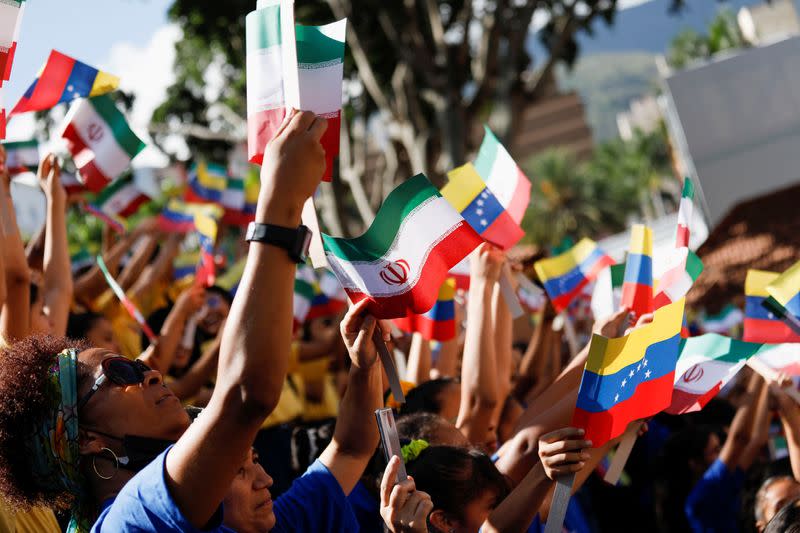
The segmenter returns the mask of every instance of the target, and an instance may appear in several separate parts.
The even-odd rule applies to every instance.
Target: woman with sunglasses
[[[0,353],[0,474],[0,490],[9,502],[23,508],[43,504],[72,511],[74,531],[86,531],[99,516],[94,531],[222,531],[222,502],[249,451],[261,423],[276,405],[288,364],[292,326],[292,298],[295,264],[282,246],[258,242],[250,245],[246,268],[223,335],[216,387],[208,407],[193,424],[173,393],[165,387],[161,375],[141,363],[129,362],[111,352],[52,337],[32,336],[16,343]],[[308,112],[290,112],[266,149],[256,222],[296,229],[304,203],[318,185],[326,162],[320,140],[327,123]],[[349,482],[348,471],[361,462],[348,463],[347,450],[333,449],[319,474]],[[298,502],[285,501],[282,512],[275,502],[279,528],[294,529]],[[380,382],[371,369],[364,383]],[[364,397],[350,400],[370,407]],[[160,453],[169,441],[178,441]]]

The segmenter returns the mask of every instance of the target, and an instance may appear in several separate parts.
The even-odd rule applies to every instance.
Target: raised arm
[[[431,379],[430,376],[432,361],[430,342],[423,337],[421,333],[416,332],[412,334],[411,346],[409,352],[406,375],[406,379],[418,385]]]
[[[752,464],[768,441],[769,431],[769,425],[773,414],[769,408],[769,388],[762,379],[760,388],[755,403],[752,426],[749,435],[748,441],[741,454],[738,461],[738,465],[741,469],[746,471]]]
[[[498,402],[493,415],[492,425],[497,428],[506,398],[510,394],[512,386],[512,355],[513,321],[510,310],[503,297],[498,284],[496,284],[493,296],[492,308],[493,314],[497,391]],[[516,286],[516,280],[512,283]]]
[[[60,181],[60,168],[54,154],[48,154],[41,163],[39,169],[39,179],[47,200],[47,211],[43,266],[44,279],[43,296],[44,308],[53,326],[53,334],[60,336],[65,335],[73,294],[73,286],[67,238],[66,219],[67,195]]]
[[[200,358],[192,365],[188,369],[181,377],[169,383],[168,386],[180,400],[184,401],[194,397],[209,380],[217,368],[222,335],[224,331],[224,321],[217,335],[213,341],[203,352]]]
[[[47,224],[45,223],[35,235],[31,238],[26,247],[25,252],[29,267],[33,270],[44,271],[44,253],[46,232]]]
[[[178,507],[196,528],[206,525],[218,508],[248,452],[262,423],[277,404],[285,377],[291,348],[293,287],[296,265],[284,249],[273,245],[255,242],[250,245],[245,269],[224,330],[215,390],[204,413],[187,431],[167,455],[165,474],[170,493]],[[326,121],[306,112],[292,112],[287,116],[275,137],[267,146],[261,171],[261,187],[255,218],[255,222],[295,228],[300,224],[302,208],[321,180],[325,166],[324,151],[319,141],[327,126]]]
[[[503,261],[503,253],[488,244],[484,243],[471,255],[471,281],[468,302],[466,335],[462,365],[461,400],[457,422],[457,426],[472,444],[485,444],[489,437],[488,433],[493,412],[498,403],[494,347],[491,317],[491,305],[494,286],[498,279]]]
[[[555,315],[552,305],[548,301],[535,327],[527,348],[520,363],[519,378],[515,386],[514,394],[521,401],[525,399],[541,375],[541,369],[546,358],[549,335]]]
[[[143,236],[135,242],[134,246],[133,253],[120,274],[117,281],[124,290],[130,290],[140,279],[141,281],[152,267],[148,264],[158,244],[156,235],[149,234]],[[153,282],[153,279],[148,279],[139,284],[140,289]]]
[[[775,395],[778,405],[778,410],[787,441],[790,461],[794,478],[800,481],[800,406],[790,397],[777,384],[770,384],[770,391]]]
[[[739,467],[742,455],[750,440],[754,417],[764,385],[764,381],[757,373],[753,372],[748,385],[747,394],[742,404],[738,409],[731,424],[727,438],[720,452],[719,459],[730,470],[734,470]]]
[[[157,370],[163,374],[167,374],[172,364],[187,321],[192,314],[202,306],[204,298],[204,291],[202,287],[192,286],[182,292],[166,319],[160,330],[157,343],[149,346],[140,359],[153,369]]]
[[[0,251],[4,256],[6,292],[6,299],[0,317],[0,335],[7,340],[21,339],[27,336],[29,328],[31,271],[28,266],[20,233],[18,228],[13,204],[11,196],[10,179],[6,165],[6,152],[0,145],[0,236],[2,240]]]
[[[380,323],[365,311],[368,301],[364,300],[350,308],[341,325],[341,333],[348,350],[352,364],[349,372],[347,389],[341,402],[333,439],[323,452],[320,459],[336,478],[345,494],[349,494],[362,475],[379,442],[379,436],[373,411],[383,406],[381,365],[377,363],[377,350],[372,338],[375,328],[380,328],[384,341],[390,341],[391,324],[387,322]]]

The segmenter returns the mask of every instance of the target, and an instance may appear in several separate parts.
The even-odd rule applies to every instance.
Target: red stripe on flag
[[[248,135],[248,156],[251,163],[262,165],[264,151],[266,146],[280,126],[285,115],[285,107],[260,112],[248,117],[247,121]]]
[[[340,141],[341,117],[341,110],[335,116],[327,117],[327,128],[321,139],[321,143],[325,151],[326,161],[326,170],[323,176],[323,181],[331,181],[333,173],[333,167],[335,158],[339,155]]]
[[[246,226],[256,218],[254,214],[236,210],[225,210],[223,217],[221,221],[225,225]]]
[[[129,204],[121,212],[120,210],[119,216],[126,218],[137,212],[139,208],[151,199],[145,195],[140,194]]]
[[[14,42],[6,54],[7,54],[7,58],[3,69],[2,76],[3,81],[9,81],[14,59],[17,46],[17,42]]]
[[[641,383],[632,397],[615,405],[606,411],[592,413],[576,407],[573,416],[571,426],[582,428],[586,431],[584,438],[591,441],[594,448],[600,447],[610,440],[624,433],[630,422],[651,416],[670,406],[673,387],[674,371],[659,378]]]
[[[72,155],[81,177],[83,185],[89,190],[93,192],[99,192],[112,181],[97,167],[94,161],[94,154],[71,123],[66,126],[62,137],[67,141],[68,149]]]
[[[21,100],[12,112],[12,115],[16,113],[41,109],[48,109],[56,105],[60,100],[75,64],[75,59],[53,50],[50,55],[33,93],[27,101]]]
[[[511,217],[507,211],[503,211],[495,220],[495,221],[482,232],[481,236],[485,240],[505,250],[507,250],[514,246],[524,236],[524,232],[520,227]]]
[[[627,307],[633,312],[636,317],[642,316],[643,314],[652,313],[654,309],[653,303],[652,290],[652,286],[636,283],[623,283],[620,305]]]
[[[763,319],[745,318],[743,324],[744,329],[743,338],[744,342],[771,343],[795,343],[800,342],[800,336],[793,332],[790,327],[778,319],[772,320]]]
[[[395,319],[394,322],[401,330],[408,332],[419,332],[425,340],[449,341],[455,337],[455,321],[451,320],[437,321],[423,315],[414,314],[401,318]]]
[[[345,288],[351,302],[356,303],[364,299],[369,299],[368,309],[374,317],[383,319],[400,318],[405,316],[409,312],[425,313],[433,306],[437,299],[440,286],[448,275],[448,271],[483,241],[466,222],[462,222],[457,228],[435,246],[428,256],[427,261],[421,271],[420,277],[414,288],[396,296],[374,298],[358,290]]]
[[[690,238],[689,228],[685,226],[679,224],[677,227],[677,233],[676,246],[677,248],[684,247],[688,247],[689,243],[689,236]]]
[[[701,395],[691,393],[675,388],[673,392],[671,404],[665,411],[667,414],[678,415],[701,410],[710,400],[718,394],[721,389],[721,382],[715,385],[712,389]]]
[[[6,114],[5,109],[0,109],[0,139],[5,139],[6,135]]]

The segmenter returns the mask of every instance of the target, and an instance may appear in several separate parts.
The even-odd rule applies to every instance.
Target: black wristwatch
[[[247,228],[246,237],[247,241],[274,245],[286,250],[290,258],[297,263],[305,263],[311,239],[312,233],[308,227],[301,225],[295,229],[274,225],[251,222]]]

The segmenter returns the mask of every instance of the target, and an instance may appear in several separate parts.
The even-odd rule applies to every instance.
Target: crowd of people
[[[45,156],[37,173],[47,201],[46,224],[25,246],[17,225],[4,152],[0,153],[0,532],[216,531],[517,532],[544,530],[558,477],[575,475],[564,528],[576,532],[627,531],[683,532],[800,531],[800,407],[779,386],[747,371],[700,412],[679,416],[659,415],[644,423],[619,485],[604,484],[601,473],[620,438],[595,448],[581,429],[569,427],[589,346],[572,353],[552,307],[515,322],[497,284],[508,256],[485,243],[472,254],[469,290],[459,296],[456,338],[434,344],[416,334],[399,336],[390,323],[372,317],[364,300],[343,312],[315,317],[293,330],[293,293],[296,265],[282,247],[251,242],[235,295],[219,286],[174,285],[171,270],[184,236],[162,233],[154,220],[145,220],[115,242],[104,242],[103,260],[158,336],[152,344],[109,289],[97,264],[71,271],[66,213],[69,204],[55,156]],[[264,154],[256,222],[291,228],[299,226],[303,205],[319,184],[327,162],[320,141],[327,122],[307,112],[291,112]],[[394,408],[404,456],[386,461],[373,412],[385,406]],[[406,402],[395,401],[372,335],[377,329],[402,364]],[[650,315],[633,322],[624,308],[610,317],[596,317],[584,332],[615,337],[649,322]],[[776,422],[785,441],[785,457],[775,442]],[[401,459],[409,478],[396,482]]]

